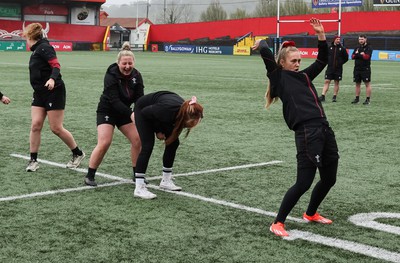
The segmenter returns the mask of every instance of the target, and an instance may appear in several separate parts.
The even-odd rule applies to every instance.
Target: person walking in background
[[[318,99],[317,93],[312,81],[322,72],[328,61],[328,49],[323,26],[318,19],[312,18],[310,23],[318,37],[318,53],[317,60],[303,70],[299,70],[301,59],[300,51],[295,46],[294,41],[286,41],[282,43],[276,61],[265,40],[256,40],[253,50],[260,48],[260,53],[266,67],[269,83],[266,95],[266,109],[279,98],[282,102],[284,118],[289,128],[295,132],[295,140],[297,151],[297,178],[295,184],[286,192],[276,217],[269,230],[278,236],[288,236],[284,224],[288,215],[300,198],[311,186],[315,177],[317,168],[320,174],[320,180],[313,190],[307,210],[303,215],[303,219],[307,222],[316,222],[329,225],[332,221],[320,215],[317,211],[319,206],[331,188],[335,184],[339,157],[337,145],[334,133],[329,125],[321,103]]]
[[[151,199],[156,198],[156,195],[147,190],[145,180],[145,176],[150,157],[152,153],[156,137],[160,140],[164,140],[165,146],[163,157],[163,176],[160,184],[160,188],[172,191],[178,191],[182,188],[175,185],[172,179],[172,169],[178,147],[180,143],[179,136],[184,129],[186,129],[186,138],[189,133],[200,121],[203,117],[203,108],[197,101],[196,97],[186,101],[178,95],[172,92],[166,91],[153,92],[142,97],[136,102],[134,110],[135,114],[135,120],[142,145],[142,148],[139,155],[136,168],[134,196],[145,199]]]
[[[358,104],[361,91],[361,81],[363,81],[366,87],[366,100],[362,103],[365,105],[370,105],[370,99],[372,90],[371,85],[371,59],[373,50],[371,46],[367,42],[367,37],[364,35],[360,35],[358,39],[359,45],[358,47],[354,49],[352,54],[352,58],[355,62],[353,76],[353,80],[356,84],[355,88],[355,92],[356,98],[350,103],[354,104]]]
[[[31,116],[32,120],[30,134],[30,161],[25,171],[34,172],[40,167],[37,160],[39,148],[41,141],[41,133],[45,119],[47,116],[51,131],[61,139],[69,148],[72,152],[72,159],[66,164],[67,168],[77,168],[85,156],[85,154],[78,146],[73,136],[68,130],[63,127],[64,112],[66,101],[66,89],[60,71],[60,65],[54,49],[45,37],[41,24],[37,23],[33,23],[24,28],[23,34],[32,52],[29,63],[30,82],[34,92],[31,107]]]
[[[93,186],[97,186],[95,179],[95,174],[112,142],[115,126],[120,130],[129,141],[131,145],[130,153],[134,177],[137,158],[141,147],[140,139],[134,121],[134,114],[131,108],[132,103],[135,103],[144,93],[144,87],[142,75],[135,67],[135,57],[131,50],[129,42],[125,42],[117,57],[117,62],[110,65],[105,73],[104,82],[104,88],[97,109],[97,131],[98,137],[97,144],[92,153],[90,158],[88,171],[84,181],[86,185]]]
[[[9,98],[2,93],[0,91],[0,101],[4,104],[9,104],[11,101]]]
[[[327,69],[325,75],[325,80],[323,90],[320,97],[321,102],[325,102],[325,95],[327,94],[331,80],[334,80],[334,90],[332,99],[332,103],[337,101],[337,96],[339,89],[339,83],[342,79],[343,66],[348,60],[348,53],[345,47],[341,44],[341,40],[340,36],[335,36],[329,48],[329,52]]]

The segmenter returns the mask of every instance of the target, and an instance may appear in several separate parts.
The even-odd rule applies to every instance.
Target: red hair
[[[175,126],[173,130],[171,135],[165,140],[165,144],[168,145],[175,141],[179,136],[185,127],[186,129],[185,139],[187,137],[191,129],[197,125],[199,121],[203,118],[203,108],[200,104],[191,102],[191,100],[186,100],[181,106],[179,111],[175,120]]]

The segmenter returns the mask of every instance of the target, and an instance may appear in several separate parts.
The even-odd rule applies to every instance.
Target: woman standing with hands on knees
[[[110,65],[107,70],[104,79],[104,88],[97,109],[97,131],[98,137],[97,144],[91,155],[87,174],[84,181],[86,185],[93,186],[97,186],[95,179],[95,174],[112,142],[115,126],[120,130],[129,141],[131,145],[130,151],[133,173],[135,174],[136,161],[140,150],[141,144],[134,120],[134,114],[131,108],[132,103],[135,103],[144,93],[144,87],[142,75],[135,67],[135,58],[130,46],[130,42],[125,42],[117,56],[117,62]]]
[[[300,198],[311,186],[318,168],[320,175],[320,180],[313,189],[307,210],[303,215],[303,219],[308,222],[317,222],[323,224],[332,224],[331,220],[323,217],[316,211],[331,188],[335,184],[339,157],[337,145],[334,133],[329,125],[324,111],[312,81],[322,72],[328,61],[328,49],[323,26],[317,18],[311,18],[310,23],[318,37],[318,53],[317,60],[303,70],[300,70],[301,55],[294,42],[290,41],[283,42],[279,51],[276,61],[265,40],[257,40],[252,50],[260,49],[261,56],[266,67],[269,83],[266,95],[266,109],[279,98],[282,102],[284,118],[289,128],[295,132],[295,140],[297,151],[297,178],[295,184],[286,192],[277,215],[269,230],[278,236],[288,236],[284,224],[288,215]]]
[[[30,81],[32,87],[34,91],[31,106],[31,113],[30,148],[30,161],[25,171],[34,172],[40,167],[37,160],[39,147],[41,142],[41,133],[45,119],[48,117],[49,124],[51,131],[61,139],[68,147],[72,153],[72,159],[66,164],[67,168],[77,168],[85,156],[84,152],[78,147],[73,136],[68,130],[63,127],[64,113],[66,102],[66,89],[60,73],[60,65],[54,49],[46,38],[41,24],[37,23],[33,23],[24,28],[23,34],[32,52],[29,63]]]
[[[196,97],[186,101],[178,95],[172,92],[166,91],[160,91],[145,95],[138,100],[135,105],[135,120],[142,146],[137,162],[135,178],[135,185],[134,196],[145,199],[151,199],[156,198],[156,195],[147,190],[145,179],[145,175],[155,142],[155,137],[166,142],[163,157],[163,176],[159,187],[171,191],[180,191],[181,187],[175,185],[172,179],[172,169],[176,153],[180,143],[179,136],[185,128],[187,137],[189,132],[198,124],[203,117],[203,108],[197,101]]]

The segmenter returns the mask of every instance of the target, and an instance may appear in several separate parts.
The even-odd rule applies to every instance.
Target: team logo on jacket
[[[317,163],[320,163],[321,159],[320,161],[320,156],[317,154],[315,157]]]
[[[136,84],[136,78],[132,78],[133,85],[134,84]]]
[[[52,107],[52,103],[49,103],[49,107]]]
[[[104,117],[106,122],[110,121],[109,120],[109,116],[106,116]]]

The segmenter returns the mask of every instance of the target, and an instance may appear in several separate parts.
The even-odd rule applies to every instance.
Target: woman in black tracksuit
[[[90,157],[88,172],[84,181],[86,185],[93,186],[97,186],[95,179],[95,174],[105,155],[111,145],[115,126],[120,130],[131,143],[131,159],[133,170],[133,176],[135,172],[136,161],[141,147],[140,140],[134,121],[134,114],[131,108],[132,103],[135,103],[144,93],[144,87],[142,75],[135,67],[135,58],[130,48],[129,42],[125,42],[122,47],[122,50],[118,53],[117,62],[110,65],[107,70],[104,79],[104,88],[98,104],[97,113],[97,125],[98,139],[97,144]]]
[[[203,107],[197,103],[196,97],[186,101],[178,95],[172,92],[166,91],[160,91],[154,93],[148,94],[140,98],[135,104],[134,113],[135,111],[135,120],[142,146],[137,162],[135,177],[135,185],[134,196],[146,199],[152,199],[157,196],[147,190],[145,182],[145,175],[150,157],[153,149],[156,137],[160,140],[165,140],[165,148],[163,156],[163,176],[160,184],[160,188],[173,191],[178,191],[182,188],[175,185],[172,180],[172,169],[177,149],[180,143],[179,136],[183,129],[186,128],[186,137],[191,129],[197,125],[203,116]]]
[[[23,34],[32,52],[29,62],[30,83],[34,91],[31,106],[31,114],[32,120],[30,134],[30,160],[25,171],[32,172],[36,171],[40,167],[37,160],[41,137],[41,133],[45,119],[48,118],[50,129],[56,135],[67,145],[72,152],[72,159],[65,165],[69,168],[77,168],[85,155],[79,148],[73,136],[68,130],[63,127],[64,113],[66,102],[66,89],[60,71],[60,64],[54,49],[45,37],[41,24],[37,23],[32,23],[25,28]]]
[[[268,108],[272,102],[280,98],[282,102],[284,118],[289,128],[295,132],[295,139],[297,151],[297,181],[285,194],[276,218],[269,229],[278,236],[289,236],[284,227],[286,218],[301,196],[310,188],[315,177],[317,167],[320,174],[320,180],[316,185],[312,193],[309,205],[306,211],[303,215],[303,219],[308,222],[312,221],[330,225],[332,221],[323,217],[317,213],[317,209],[331,188],[335,184],[339,157],[335,136],[327,121],[326,116],[312,81],[324,68],[328,61],[328,48],[323,27],[318,19],[312,18],[310,23],[318,36],[318,55],[317,60],[304,70],[298,71],[301,59],[300,53],[292,41],[285,41],[282,45],[276,61],[265,40],[257,40],[252,49],[260,48],[260,52],[268,73],[269,85],[266,96]]]

